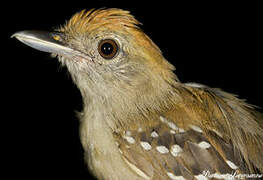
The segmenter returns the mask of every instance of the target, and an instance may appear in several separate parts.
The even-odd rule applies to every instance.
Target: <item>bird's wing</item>
[[[116,136],[120,152],[124,160],[132,170],[145,179],[206,179],[217,178],[226,179],[234,175],[251,173],[253,168],[255,168],[261,171],[263,159],[262,153],[259,148],[262,147],[263,130],[256,122],[253,118],[252,112],[252,108],[232,95],[228,94],[216,89],[210,89],[206,87],[192,87],[187,84],[186,90],[189,102],[185,102],[171,111],[159,116],[155,121],[156,123],[150,127],[145,127],[134,130],[127,130],[120,136]],[[248,153],[254,153],[252,156]],[[255,139],[257,137],[262,139]]]
[[[239,99],[234,95],[223,91],[219,89],[211,88],[205,86],[197,87],[192,84],[187,84],[188,90],[202,101],[198,104],[204,109],[201,113],[201,118],[199,121],[200,126],[204,129],[206,135],[209,139],[216,147],[221,144],[217,140],[211,133],[214,130],[221,133],[224,140],[231,143],[235,151],[235,155],[239,153],[244,160],[248,167],[250,172],[253,172],[258,169],[262,174],[263,170],[263,128],[262,124],[263,122],[263,118],[262,114],[255,110],[255,106],[248,104],[243,100]]]
[[[144,131],[127,131],[118,141],[120,152],[127,163],[136,173],[147,179],[193,179],[194,177],[199,178],[210,175],[210,177],[225,177],[231,174],[233,170],[246,169],[244,168],[241,160],[235,157],[233,146],[229,143],[225,142],[221,137],[214,133],[214,135],[220,143],[221,150],[227,157],[223,157],[218,151],[220,151],[214,147],[201,129],[197,126],[193,126],[187,130],[179,129],[175,124],[170,122],[163,117],[161,117],[160,124]]]

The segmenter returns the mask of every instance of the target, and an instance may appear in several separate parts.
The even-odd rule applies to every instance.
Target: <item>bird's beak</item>
[[[64,39],[64,34],[62,33],[57,32],[37,31],[21,31],[16,33],[11,36],[16,38],[23,43],[35,49],[45,52],[54,53],[58,55],[71,57],[74,56],[82,56],[83,58],[83,54],[67,46]]]

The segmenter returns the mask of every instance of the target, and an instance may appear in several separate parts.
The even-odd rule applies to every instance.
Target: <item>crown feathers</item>
[[[84,33],[86,32],[90,32],[97,28],[101,27],[122,28],[130,28],[139,29],[138,26],[140,23],[131,15],[129,11],[119,9],[115,8],[111,8],[109,9],[92,9],[88,11],[86,10],[82,10],[81,12],[77,13],[74,15],[72,17],[66,24],[62,29],[62,31],[74,30],[76,32],[80,32]]]

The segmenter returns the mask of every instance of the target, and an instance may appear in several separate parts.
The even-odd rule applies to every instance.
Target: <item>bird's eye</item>
[[[98,46],[98,51],[99,53],[103,58],[108,60],[114,58],[117,53],[119,49],[118,45],[117,44],[114,40],[110,39],[106,39],[101,41],[100,42]]]

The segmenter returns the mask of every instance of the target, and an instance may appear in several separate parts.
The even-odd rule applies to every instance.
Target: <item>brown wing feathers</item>
[[[235,97],[229,94],[225,94],[218,90],[208,89],[200,91],[200,95],[197,92],[196,88],[194,96],[199,98],[198,102],[206,103],[207,106],[202,109],[210,108],[214,117],[208,117],[213,123],[208,123],[200,121],[200,124],[196,124],[198,119],[192,120],[193,124],[189,123],[193,117],[191,114],[187,114],[185,123],[177,122],[177,119],[169,119],[176,118],[176,113],[172,116],[168,113],[167,117],[161,116],[155,120],[160,122],[155,124],[151,127],[144,127],[134,130],[127,130],[125,139],[122,134],[117,136],[119,147],[126,161],[135,165],[138,169],[142,170],[149,179],[183,179],[204,178],[204,174],[209,172],[212,177],[224,178],[234,172],[241,173],[248,173],[252,172],[249,166],[260,169],[261,167],[260,156],[258,161],[252,162],[254,157],[258,157],[261,153],[257,149],[261,144],[256,145],[256,149],[249,150],[248,147],[241,146],[237,143],[233,143],[232,140],[236,140],[234,136],[239,136],[254,137],[248,135],[252,132],[243,130],[240,126],[246,122],[238,122],[246,118],[250,118],[250,125],[255,125],[253,118],[249,116],[248,108],[252,108],[242,101],[238,101]],[[230,132],[234,129],[228,127],[232,125],[230,121],[234,121],[241,124],[236,124],[234,130],[237,131],[236,128],[241,128],[238,132]],[[236,114],[232,115],[237,110],[249,117],[240,117],[241,120],[232,118],[238,118]],[[255,151],[255,156],[249,157],[244,154],[244,150],[239,148],[246,149],[245,153]],[[256,129],[255,135],[260,136],[262,130]],[[181,114],[177,114],[180,120],[184,119]],[[248,139],[242,138],[249,145]],[[203,127],[204,123],[209,126]],[[243,132],[245,134],[234,134]],[[204,99],[204,97],[214,99]],[[196,117],[202,117],[202,114]],[[211,109],[211,103],[213,106]]]
[[[212,174],[218,173],[219,174],[225,174],[230,173],[235,169],[232,169],[216,150],[209,142],[207,138],[205,137],[203,132],[198,132],[192,129],[182,132],[178,132],[173,130],[164,123],[160,123],[158,127],[154,127],[146,131],[141,132],[133,131],[129,131],[129,137],[134,139],[134,141],[128,140],[125,138],[119,138],[118,142],[120,150],[126,160],[135,165],[139,169],[143,171],[149,178],[158,179],[167,179],[171,176],[175,178],[179,178],[192,179],[196,176],[202,176],[204,172],[208,171]],[[233,155],[233,150],[230,145],[225,143],[224,145],[230,148],[221,148],[226,154],[230,154],[227,159],[237,166],[239,165]],[[152,136],[154,131],[157,136]]]

